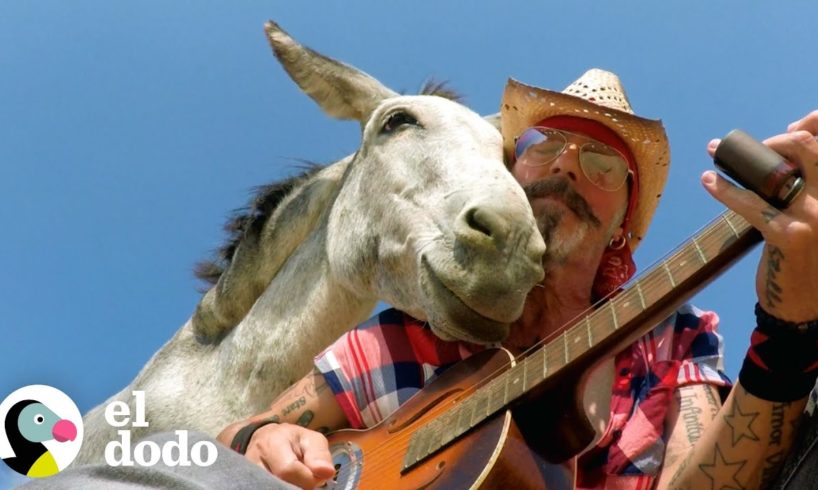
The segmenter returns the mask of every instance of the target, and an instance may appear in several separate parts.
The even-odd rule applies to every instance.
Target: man
[[[594,447],[579,460],[579,488],[756,488],[772,479],[790,444],[815,372],[818,305],[811,296],[818,285],[818,190],[818,145],[812,137],[818,130],[818,113],[814,113],[765,143],[801,167],[808,186],[786,211],[776,211],[752,193],[735,188],[710,171],[702,176],[703,185],[713,196],[744,217],[764,235],[766,243],[757,278],[759,325],[739,380],[722,407],[714,387],[726,385],[719,373],[720,353],[715,314],[687,308],[668,319],[647,336],[596,369],[597,392],[596,412],[612,416],[593,421],[599,433]],[[634,115],[614,74],[592,69],[560,94],[511,82],[503,98],[502,127],[512,172],[525,188],[548,245],[545,282],[531,292],[524,311],[503,346],[518,353],[550,335],[628,279],[634,271],[629,256],[644,235],[667,176],[667,143],[661,124]],[[318,370],[295,384],[272,404],[270,411],[227,427],[218,439],[246,450],[247,458],[289,482],[309,488],[332,476],[334,472],[324,438],[295,424],[322,430],[368,426],[377,422],[450,363],[466,356],[475,347],[436,340],[422,325],[392,309],[341,338],[317,359]],[[783,353],[795,344],[813,346],[789,361]],[[367,368],[356,367],[354,357],[363,355]],[[638,384],[629,369],[639,369],[644,362]],[[623,382],[634,389],[612,390]],[[712,155],[718,142],[713,140],[707,148]],[[672,342],[675,348],[652,350]],[[424,373],[408,377],[398,372]]]

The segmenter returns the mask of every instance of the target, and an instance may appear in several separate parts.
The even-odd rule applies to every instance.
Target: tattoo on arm
[[[772,207],[768,207],[762,211],[761,213],[765,223],[770,223],[774,219],[781,214],[780,211]]]
[[[731,489],[746,490],[746,488],[737,478],[738,474],[746,464],[748,460],[741,460],[731,461],[727,460],[721,450],[720,446],[716,444],[712,462],[705,464],[699,464],[699,469],[710,481],[710,489],[715,490]]]
[[[303,427],[308,427],[310,423],[314,417],[314,413],[310,410],[305,410],[302,414],[297,420],[296,424]]]
[[[785,451],[781,450],[765,458],[764,464],[762,472],[760,488],[767,488],[768,486],[778,474],[785,459]]]
[[[705,393],[710,410],[712,418],[715,419],[721,407],[721,402],[717,400],[714,393],[716,389],[711,386],[706,386]]]
[[[789,407],[790,403],[774,403],[772,409],[771,429],[770,438],[770,445],[781,446],[784,427],[784,418],[785,410]]]
[[[731,428],[731,436],[732,446],[734,447],[744,438],[753,441],[759,441],[759,438],[752,429],[752,422],[759,416],[760,412],[743,412],[739,406],[738,399],[734,399],[732,405],[730,413],[724,416],[725,423]]]
[[[692,445],[701,437],[704,427],[700,420],[700,415],[702,411],[695,403],[697,397],[695,392],[687,394],[680,392],[680,405],[679,414],[684,423],[686,433],[689,443]]]
[[[320,416],[316,417],[315,407],[319,405],[321,396],[331,396],[331,391],[326,394],[331,388],[324,377],[318,370],[314,369],[311,374],[289,386],[271,405],[271,412],[276,413],[275,418],[304,427],[308,427],[318,419],[320,423]],[[322,427],[318,430],[330,431],[327,427]]]
[[[282,416],[286,416],[295,410],[296,410],[302,406],[306,405],[306,399],[303,395],[285,407],[282,412]]]
[[[674,486],[679,479],[682,474],[686,469],[689,463],[691,458],[685,458],[679,466],[668,484],[669,488],[679,488]]]
[[[780,249],[774,245],[768,245],[767,269],[765,287],[765,296],[768,308],[772,310],[781,300],[782,289],[777,282],[777,274],[781,269],[781,262],[785,258]]]

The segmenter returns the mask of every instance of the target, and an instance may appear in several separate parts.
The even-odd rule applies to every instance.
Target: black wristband
[[[751,343],[739,375],[739,380],[748,393],[765,400],[779,402],[790,402],[806,397],[814,386],[818,375],[818,321],[798,323],[784,321],[769,314],[756,304],[756,312],[757,326],[751,337]]]
[[[276,415],[267,419],[246,425],[238,431],[232,440],[230,447],[234,450],[241,454],[245,454],[250,441],[255,432],[262,427],[271,424],[278,423],[279,419]]]
[[[785,321],[771,315],[764,310],[758,302],[755,306],[755,313],[758,327],[765,331],[788,332],[802,334],[818,334],[818,320],[800,323]]]

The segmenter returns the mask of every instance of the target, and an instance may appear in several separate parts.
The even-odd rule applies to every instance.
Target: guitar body
[[[418,428],[441,415],[468,394],[470,389],[499,373],[514,360],[508,351],[496,349],[479,353],[452,367],[405,403],[400,409],[376,426],[367,430],[346,430],[335,432],[328,437],[333,458],[337,471],[336,477],[328,483],[327,488],[348,489],[442,489],[487,488],[567,490],[573,488],[573,470],[571,466],[550,464],[530,449],[519,431],[509,410],[501,411],[424,460],[402,473],[403,461],[411,437]]]

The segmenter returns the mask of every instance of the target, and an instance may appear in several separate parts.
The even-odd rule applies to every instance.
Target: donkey
[[[330,59],[298,44],[272,21],[264,26],[277,58],[297,84],[333,117],[360,120],[363,138],[356,153],[291,183],[273,212],[242,223],[242,238],[228,248],[226,269],[203,298],[192,318],[156,353],[129,386],[87,414],[80,464],[101,460],[106,443],[119,437],[103,418],[106,404],[119,400],[134,405],[131,391],[144,390],[149,428],[132,428],[132,440],[159,430],[196,429],[214,435],[231,422],[262,410],[287,386],[310,371],[313,357],[349,328],[367,317],[380,299],[426,322],[439,337],[487,343],[505,338],[509,324],[520,315],[528,291],[543,278],[541,259],[545,246],[524,193],[503,164],[501,135],[493,125],[458,103],[436,96],[400,96],[359,70]]]

